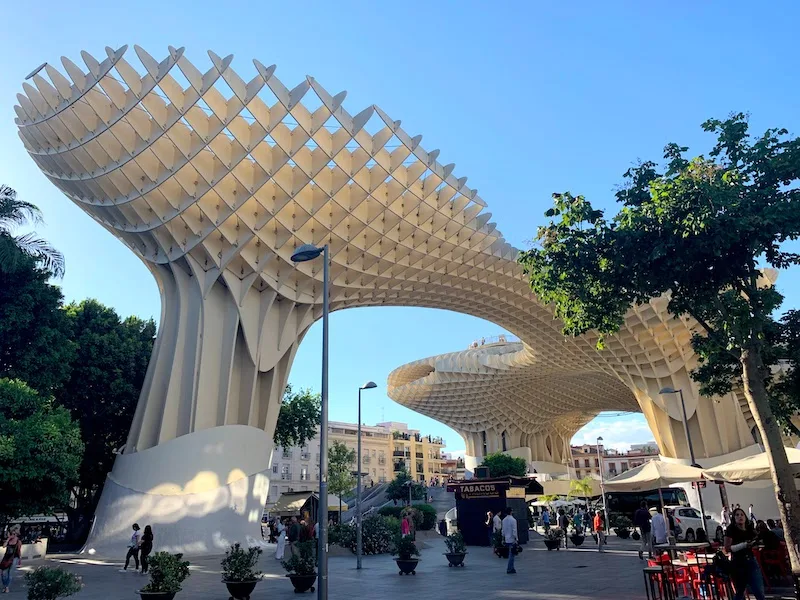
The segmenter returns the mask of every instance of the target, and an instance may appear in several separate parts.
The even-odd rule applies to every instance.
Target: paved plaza
[[[449,568],[442,553],[445,549],[443,540],[437,536],[426,539],[416,576],[399,576],[394,561],[387,555],[365,557],[362,571],[355,570],[355,556],[334,556],[330,558],[330,599],[349,600],[353,598],[397,598],[403,596],[441,600],[462,600],[476,597],[542,600],[620,600],[645,598],[641,570],[643,564],[637,557],[634,544],[611,537],[605,553],[600,554],[594,549],[574,549],[547,552],[537,533],[532,533],[532,540],[517,558],[517,575],[506,575],[506,562],[494,556],[489,548],[471,547],[464,568]],[[45,562],[63,566],[83,577],[86,588],[74,598],[81,600],[119,600],[136,598],[135,591],[146,583],[147,578],[134,573],[118,573],[122,561],[104,561],[74,555],[54,557]],[[175,600],[221,600],[229,597],[220,581],[219,556],[192,560],[192,574]],[[274,545],[267,545],[259,567],[267,574],[253,595],[253,600],[263,599],[298,598],[278,561],[274,560]],[[18,579],[8,598],[25,598],[25,588]],[[46,561],[28,561],[26,569]]]

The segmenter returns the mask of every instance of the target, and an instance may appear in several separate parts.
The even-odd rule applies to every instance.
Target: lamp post
[[[606,505],[606,499],[604,485],[604,481],[602,461],[600,450],[601,442],[603,441],[603,437],[599,436],[596,441],[596,446],[600,477],[601,493],[603,505],[604,517],[604,521],[606,532],[609,532],[609,517]]]
[[[357,449],[357,487],[356,510],[357,559],[357,569],[362,569],[362,510],[361,506],[362,496],[362,451],[361,428],[362,423],[361,412],[361,390],[372,389],[378,387],[374,382],[370,381],[360,387],[358,391],[358,416]]]
[[[320,448],[319,491],[320,506],[319,510],[318,561],[318,579],[317,594],[318,600],[327,600],[328,596],[327,552],[328,524],[328,500],[327,487],[328,453],[327,441],[328,433],[328,358],[329,336],[329,248],[327,244],[320,248],[310,244],[304,244],[295,250],[291,257],[292,261],[296,263],[313,260],[322,255],[323,259],[323,300],[322,363],[321,405],[320,426]]]
[[[684,397],[681,389],[676,390],[668,386],[661,389],[659,395],[674,394],[679,394],[682,411],[682,417],[684,429],[690,453],[691,466],[696,467],[700,467],[696,463],[691,437],[689,429]],[[710,539],[708,533],[708,526],[705,513],[702,492],[698,481],[697,486],[698,497],[699,501],[703,527],[706,535],[706,540]]]

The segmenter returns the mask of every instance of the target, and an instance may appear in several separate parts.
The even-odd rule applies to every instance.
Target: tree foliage
[[[46,395],[54,393],[69,376],[70,367],[75,355],[75,346],[70,337],[69,324],[66,314],[61,310],[62,296],[60,289],[47,283],[51,274],[36,265],[33,259],[23,256],[19,250],[11,249],[18,256],[16,266],[13,270],[0,269],[0,377],[17,378],[26,382],[33,388]]]
[[[66,409],[54,406],[52,400],[39,394],[22,381],[3,378],[0,382],[0,405],[3,409],[0,413],[0,521],[5,522],[18,517],[53,512],[67,504],[70,487],[78,480],[78,470],[83,450],[78,424],[72,421]]]
[[[408,486],[410,481],[412,499],[419,500],[426,498],[426,489],[424,485],[413,481],[408,471],[404,469],[398,471],[394,478],[387,487],[386,491],[386,495],[389,500],[407,501],[409,497],[409,493]]]
[[[497,477],[516,476],[520,477],[525,476],[527,472],[527,463],[523,458],[513,457],[507,454],[500,452],[485,455],[481,466],[489,467],[490,477]]]
[[[274,435],[274,444],[286,448],[294,446],[303,446],[317,434],[320,422],[321,408],[321,398],[319,394],[314,394],[308,389],[303,389],[298,393],[293,393],[292,385],[287,385],[285,389]]]
[[[14,236],[14,231],[17,227],[29,224],[42,224],[42,216],[40,210],[33,204],[19,199],[15,190],[6,185],[0,185],[0,272],[12,272],[23,263],[25,258],[32,259],[51,275],[58,278],[63,277],[65,266],[64,256],[45,240],[37,236],[34,232]]]
[[[709,155],[686,158],[687,148],[674,143],[665,146],[663,170],[654,162],[643,162],[625,172],[625,183],[615,194],[622,209],[609,221],[583,197],[565,193],[554,194],[554,206],[545,214],[555,220],[538,229],[538,246],[522,254],[519,259],[538,298],[554,307],[565,334],[580,335],[595,329],[600,335],[598,346],[603,348],[605,336],[618,332],[628,308],[665,295],[671,315],[691,317],[698,325],[692,341],[702,365],[692,374],[704,394],[720,393],[740,384],[771,459],[779,511],[795,547],[800,535],[796,521],[800,512],[800,501],[791,477],[779,428],[772,410],[770,362],[776,359],[768,341],[782,325],[771,318],[783,301],[765,267],[783,268],[800,263],[800,255],[787,250],[785,242],[800,237],[800,139],[790,137],[785,129],[768,129],[763,135],[751,139],[745,114],[735,114],[725,120],[709,119],[702,128],[717,136]],[[794,573],[800,574],[800,556],[793,550],[789,551]]]
[[[340,497],[340,514],[341,512],[341,496],[350,491],[355,487],[357,482],[356,478],[353,474],[353,464],[356,460],[356,454],[355,450],[350,449],[343,443],[338,441],[334,441],[328,452],[328,491]]]
[[[574,480],[570,480],[570,487],[568,495],[570,497],[585,498],[590,498],[593,494],[593,482],[592,478],[587,476],[581,479]]]
[[[144,320],[132,316],[122,320],[115,310],[92,299],[67,305],[64,310],[69,323],[70,338],[76,349],[68,378],[56,393],[55,403],[67,408],[79,424],[85,447],[78,484],[75,489],[78,513],[90,518],[94,510],[107,473],[111,470],[115,456],[114,452],[124,445],[129,431],[154,344],[156,325],[152,319]]]

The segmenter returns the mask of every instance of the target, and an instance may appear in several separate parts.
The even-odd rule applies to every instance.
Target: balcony
[[[405,469],[405,465],[401,463],[395,463],[393,466],[393,470],[394,472],[398,472]]]
[[[424,454],[421,452],[416,452],[416,458],[418,459],[422,459],[424,458]]]
[[[284,480],[292,480],[292,474],[290,473],[281,473],[281,479]]]
[[[290,451],[284,450],[282,454],[282,458],[285,459],[291,459],[292,455],[292,452]]]
[[[305,452],[300,455],[301,460],[306,461],[310,460],[311,456],[311,454],[307,452]]]
[[[410,457],[410,452],[408,452],[400,450],[394,450],[393,453],[393,457]]]

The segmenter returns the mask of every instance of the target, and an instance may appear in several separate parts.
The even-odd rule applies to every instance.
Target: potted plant
[[[631,520],[624,516],[618,516],[615,520],[613,528],[617,536],[622,539],[626,539],[630,537],[631,529],[633,524]]]
[[[190,574],[188,561],[183,561],[181,553],[173,554],[162,551],[153,555],[149,560],[149,570],[150,582],[138,592],[143,600],[172,600],[181,589],[181,584]]]
[[[562,529],[556,528],[551,528],[545,535],[543,540],[548,550],[549,551],[554,549],[559,550],[562,543],[564,533]]]
[[[409,574],[416,575],[415,570],[420,558],[414,558],[420,555],[418,548],[409,535],[405,537],[399,537],[395,542],[395,546],[393,554],[399,557],[394,560],[398,566],[400,575]]]
[[[28,590],[28,600],[54,600],[72,595],[80,591],[83,586],[81,578],[58,567],[39,567],[24,576]]]
[[[221,561],[222,581],[226,586],[230,595],[230,600],[249,600],[251,594],[262,576],[262,572],[255,570],[263,550],[257,547],[252,547],[245,550],[239,543],[235,543],[226,553],[225,558]]]
[[[445,542],[448,551],[445,554],[448,560],[450,567],[464,567],[463,561],[467,552],[463,536],[459,531],[455,533],[445,537]]]
[[[508,548],[504,542],[502,534],[500,531],[494,531],[492,535],[492,545],[494,553],[500,558],[508,559]]]
[[[579,530],[573,526],[571,530],[570,536],[569,538],[572,544],[576,547],[581,546],[585,539],[585,534],[580,530]]]
[[[317,560],[316,543],[312,540],[300,542],[294,544],[294,552],[291,557],[287,560],[282,561],[282,565],[288,572],[287,576],[291,581],[296,593],[315,590],[314,586],[317,576],[316,570],[317,566]]]

